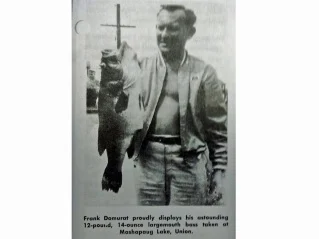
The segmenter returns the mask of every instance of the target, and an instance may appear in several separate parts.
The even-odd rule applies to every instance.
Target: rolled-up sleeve
[[[213,169],[215,170],[219,169],[221,170],[225,170],[227,165],[227,93],[226,88],[224,83],[217,78],[216,71],[211,67],[209,67],[205,78],[203,82],[204,98],[204,116],[205,138],[209,149],[210,159],[212,161]]]

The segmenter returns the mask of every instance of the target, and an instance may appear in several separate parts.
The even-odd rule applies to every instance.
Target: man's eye
[[[175,32],[173,31],[177,31],[180,29],[178,27],[174,26],[168,26],[168,29],[166,30],[170,31]]]
[[[164,26],[158,26],[158,28],[161,32],[162,31],[164,30]]]

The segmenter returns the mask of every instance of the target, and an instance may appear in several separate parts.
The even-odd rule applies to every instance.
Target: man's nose
[[[167,28],[164,28],[162,32],[161,31],[161,35],[162,39],[163,39],[167,38],[169,34],[168,33]]]

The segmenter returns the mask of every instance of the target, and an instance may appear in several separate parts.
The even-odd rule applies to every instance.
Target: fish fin
[[[105,140],[105,136],[101,129],[100,128],[99,126],[98,135],[98,152],[100,156],[103,154],[106,149]]]
[[[115,106],[115,112],[117,113],[121,113],[121,112],[126,110],[128,106],[129,96],[130,95],[127,95],[123,92],[122,91],[117,102]]]
[[[133,154],[134,156],[134,150],[135,152],[134,148],[135,150],[134,146],[134,142],[133,139],[130,145],[127,150],[127,154],[129,159],[132,158]]]
[[[100,156],[102,156],[103,152],[104,154],[105,149],[101,148],[100,149],[100,144],[99,147],[98,151]]]
[[[104,171],[101,184],[102,184],[102,190],[106,190],[108,191],[110,190],[114,192],[114,193],[118,193],[119,189],[122,185],[122,172],[117,172],[119,171],[115,170],[108,165],[107,165]]]
[[[134,134],[131,140],[129,147],[128,146],[126,153],[127,151],[127,155],[129,159],[133,157],[135,150],[135,143],[139,134],[140,134],[141,130],[137,130]]]

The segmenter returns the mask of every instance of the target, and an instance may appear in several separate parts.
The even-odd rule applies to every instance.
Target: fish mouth
[[[117,52],[113,50],[107,49],[106,49],[102,51],[102,58],[103,58],[108,61],[113,62],[117,62],[118,60],[117,56]]]
[[[105,49],[101,51],[102,55],[106,55],[111,56],[109,55],[114,55],[117,53],[113,50],[109,49]]]

